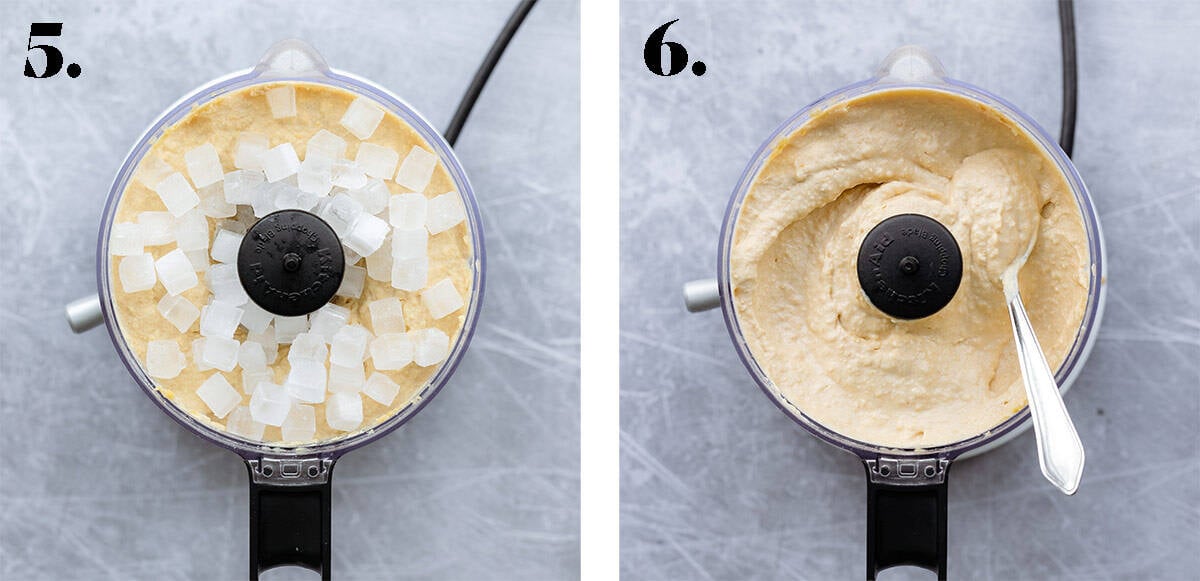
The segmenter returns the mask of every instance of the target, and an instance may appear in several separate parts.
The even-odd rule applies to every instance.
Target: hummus
[[[290,142],[303,159],[306,142],[320,129],[331,131],[347,141],[346,157],[354,160],[360,140],[338,122],[357,95],[346,90],[319,84],[289,82],[258,85],[226,93],[197,108],[162,133],[144,159],[156,156],[187,176],[184,153],[207,142],[215,146],[225,172],[234,171],[234,151],[239,132],[251,132],[268,135],[271,147]],[[193,360],[192,341],[201,337],[198,322],[182,334],[155,307],[167,292],[160,282],[148,291],[127,293],[122,290],[117,271],[120,257],[109,257],[116,320],[123,340],[144,365],[148,342],[165,339],[177,341],[188,362],[180,375],[170,379],[154,379],[155,387],[171,402],[197,419],[221,430],[230,416],[216,418],[195,391],[213,373],[222,374],[229,383],[243,394],[241,405],[248,405],[253,386],[243,386],[240,366],[229,373],[216,370],[199,371]],[[410,404],[442,364],[421,368],[414,363],[394,371],[380,371],[401,387],[390,406],[362,396],[363,423],[351,434],[333,429],[325,422],[325,403],[312,404],[316,413],[316,436],[310,442],[283,442],[279,427],[266,426],[262,441],[273,444],[302,445],[358,433],[376,426]],[[421,303],[418,292],[397,291],[391,284],[367,276],[361,298],[335,297],[332,302],[350,310],[348,322],[372,329],[368,303],[387,297],[400,298],[407,330],[437,328],[449,336],[452,349],[462,329],[467,307],[435,320]],[[468,305],[473,291],[473,255],[467,221],[428,238],[429,285],[448,277]],[[367,141],[403,153],[418,145],[430,151],[435,151],[410,125],[389,111]],[[136,222],[139,212],[167,210],[157,194],[136,179],[129,182],[117,205],[115,222]],[[274,119],[265,92],[285,84],[295,87],[296,116]],[[423,193],[428,198],[458,189],[440,161]],[[281,344],[269,371],[276,384],[282,385],[288,374],[288,345]],[[212,297],[200,271],[201,283],[181,294],[200,308]],[[174,243],[144,247],[156,260],[176,247]],[[235,218],[208,218],[211,238],[221,223]],[[409,192],[391,180],[384,180],[393,195]],[[245,342],[247,330],[239,326],[233,338]],[[376,371],[369,358],[364,364],[367,377]]]
[[[1020,259],[1032,241],[1037,241],[1019,274],[1020,293],[1050,366],[1057,370],[1073,345],[1087,303],[1090,257],[1081,213],[1063,174],[1030,136],[999,112],[963,97],[928,89],[893,89],[850,99],[815,113],[802,127],[779,141],[751,185],[737,216],[729,261],[736,317],[754,358],[782,396],[816,422],[847,437],[886,447],[929,448],[968,439],[999,425],[1026,405],[1001,278],[1006,268]],[[961,284],[950,304],[931,316],[914,320],[895,320],[873,306],[859,284],[855,265],[862,240],[881,220],[903,213],[925,214],[946,226],[960,245],[964,264]]]

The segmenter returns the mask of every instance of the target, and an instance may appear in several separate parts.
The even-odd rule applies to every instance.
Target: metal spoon
[[[1020,297],[1017,274],[1028,258],[1036,240],[1036,233],[1023,256],[1007,268],[1001,278],[1012,324],[1016,348],[1035,431],[1040,468],[1045,477],[1068,496],[1075,493],[1081,479],[1085,456],[1081,441],[1066,409],[1053,374],[1045,358]]]

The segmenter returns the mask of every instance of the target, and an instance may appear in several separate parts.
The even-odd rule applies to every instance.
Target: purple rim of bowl
[[[303,458],[316,457],[333,459],[376,440],[399,428],[431,401],[454,373],[474,334],[483,297],[486,265],[482,222],[472,187],[458,159],[439,132],[399,96],[363,78],[334,69],[322,70],[318,76],[265,76],[257,68],[237,72],[211,81],[187,94],[162,113],[139,138],[126,157],[113,182],[106,201],[97,243],[97,282],[104,322],[110,338],[129,373],[152,401],[169,416],[200,437],[230,450],[247,459],[271,456]],[[201,422],[168,400],[156,389],[119,332],[112,299],[108,250],[108,240],[119,200],[141,160],[164,130],[186,116],[194,106],[211,100],[223,94],[250,86],[276,82],[294,82],[327,85],[374,99],[413,127],[435,149],[446,166],[465,204],[473,246],[473,289],[460,335],[446,360],[407,405],[379,425],[348,436],[310,446],[292,447],[273,446],[241,438]]]
[[[741,204],[778,139],[790,135],[810,119],[811,114],[851,98],[884,91],[911,89],[929,89],[968,98],[997,110],[1016,123],[1052,158],[1068,182],[1082,215],[1087,236],[1090,263],[1088,301],[1073,345],[1054,377],[1064,391],[1070,386],[1089,353],[1101,319],[1105,280],[1105,263],[1101,227],[1090,195],[1076,168],[1059,146],[1038,123],[1007,101],[975,86],[948,78],[935,82],[897,82],[875,77],[836,90],[823,96],[787,119],[761,145],[743,172],[730,198],[722,226],[718,251],[718,280],[723,317],[731,339],[742,362],[758,385],[777,407],[812,435],[865,459],[886,455],[918,458],[935,457],[951,460],[994,443],[1026,425],[1031,416],[1027,407],[985,432],[956,442],[929,448],[898,448],[882,446],[847,437],[816,422],[775,388],[750,351],[739,326],[730,286],[729,265],[733,234]]]

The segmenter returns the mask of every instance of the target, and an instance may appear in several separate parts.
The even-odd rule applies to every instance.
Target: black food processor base
[[[879,473],[883,465],[872,471],[872,465],[868,462],[867,537],[867,580],[874,581],[878,572],[891,567],[907,565],[925,568],[935,572],[939,580],[946,580],[947,546],[947,500],[948,482],[945,477],[948,464],[941,467],[940,482],[900,484],[901,480],[883,481],[889,477],[895,478],[898,474],[888,474],[881,478]],[[918,483],[927,473],[913,475]],[[928,470],[932,465],[920,466],[916,470]],[[907,465],[901,465],[896,472],[907,469]],[[925,482],[934,481],[935,477],[928,477]]]
[[[278,463],[269,462],[248,462],[250,475],[249,540],[250,559],[249,580],[257,581],[261,573],[278,566],[293,565],[318,571],[324,581],[331,580],[331,490],[332,462],[317,463],[319,461]]]

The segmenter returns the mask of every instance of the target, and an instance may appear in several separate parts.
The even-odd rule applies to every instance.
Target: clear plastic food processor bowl
[[[483,288],[485,262],[481,220],[471,186],[456,156],[442,137],[424,118],[398,96],[368,80],[330,68],[312,47],[300,41],[290,40],[274,45],[254,68],[224,76],[196,89],[172,105],[142,134],[125,159],[110,189],[101,223],[97,247],[96,271],[103,319],[113,343],[130,373],[145,392],[161,409],[188,429],[249,459],[265,454],[274,455],[336,457],[386,434],[402,425],[433,398],[451,376],[467,347],[477,322]],[[125,341],[116,321],[108,244],[109,236],[121,197],[142,159],[166,129],[183,118],[194,108],[232,91],[255,85],[280,81],[297,81],[330,85],[370,98],[408,123],[433,147],[448,171],[464,201],[472,247],[472,286],[463,327],[445,362],[404,408],[379,425],[356,434],[300,448],[271,446],[263,443],[244,439],[199,421],[167,399],[154,386],[154,382]]]
[[[742,203],[757,175],[777,145],[809,121],[814,111],[820,111],[852,98],[883,91],[916,88],[941,91],[973,100],[999,111],[1027,133],[1055,163],[1066,179],[1081,211],[1087,237],[1090,268],[1088,299],[1083,318],[1070,351],[1055,374],[1061,390],[1065,393],[1077,377],[1092,348],[1103,309],[1105,286],[1104,244],[1100,226],[1090,195],[1074,166],[1054,140],[1031,118],[1006,101],[981,89],[948,77],[937,59],[922,48],[904,47],[893,52],[882,64],[874,77],[827,94],[789,118],[762,144],[743,173],[729,202],[722,228],[718,260],[718,289],[725,322],[738,354],[756,382],[781,410],[807,430],[823,440],[865,458],[882,454],[912,457],[934,457],[950,459],[982,453],[1010,440],[1031,426],[1027,407],[992,429],[962,441],[929,449],[887,448],[849,438],[825,427],[812,419],[779,391],[759,365],[744,338],[733,302],[729,275],[733,236]]]

